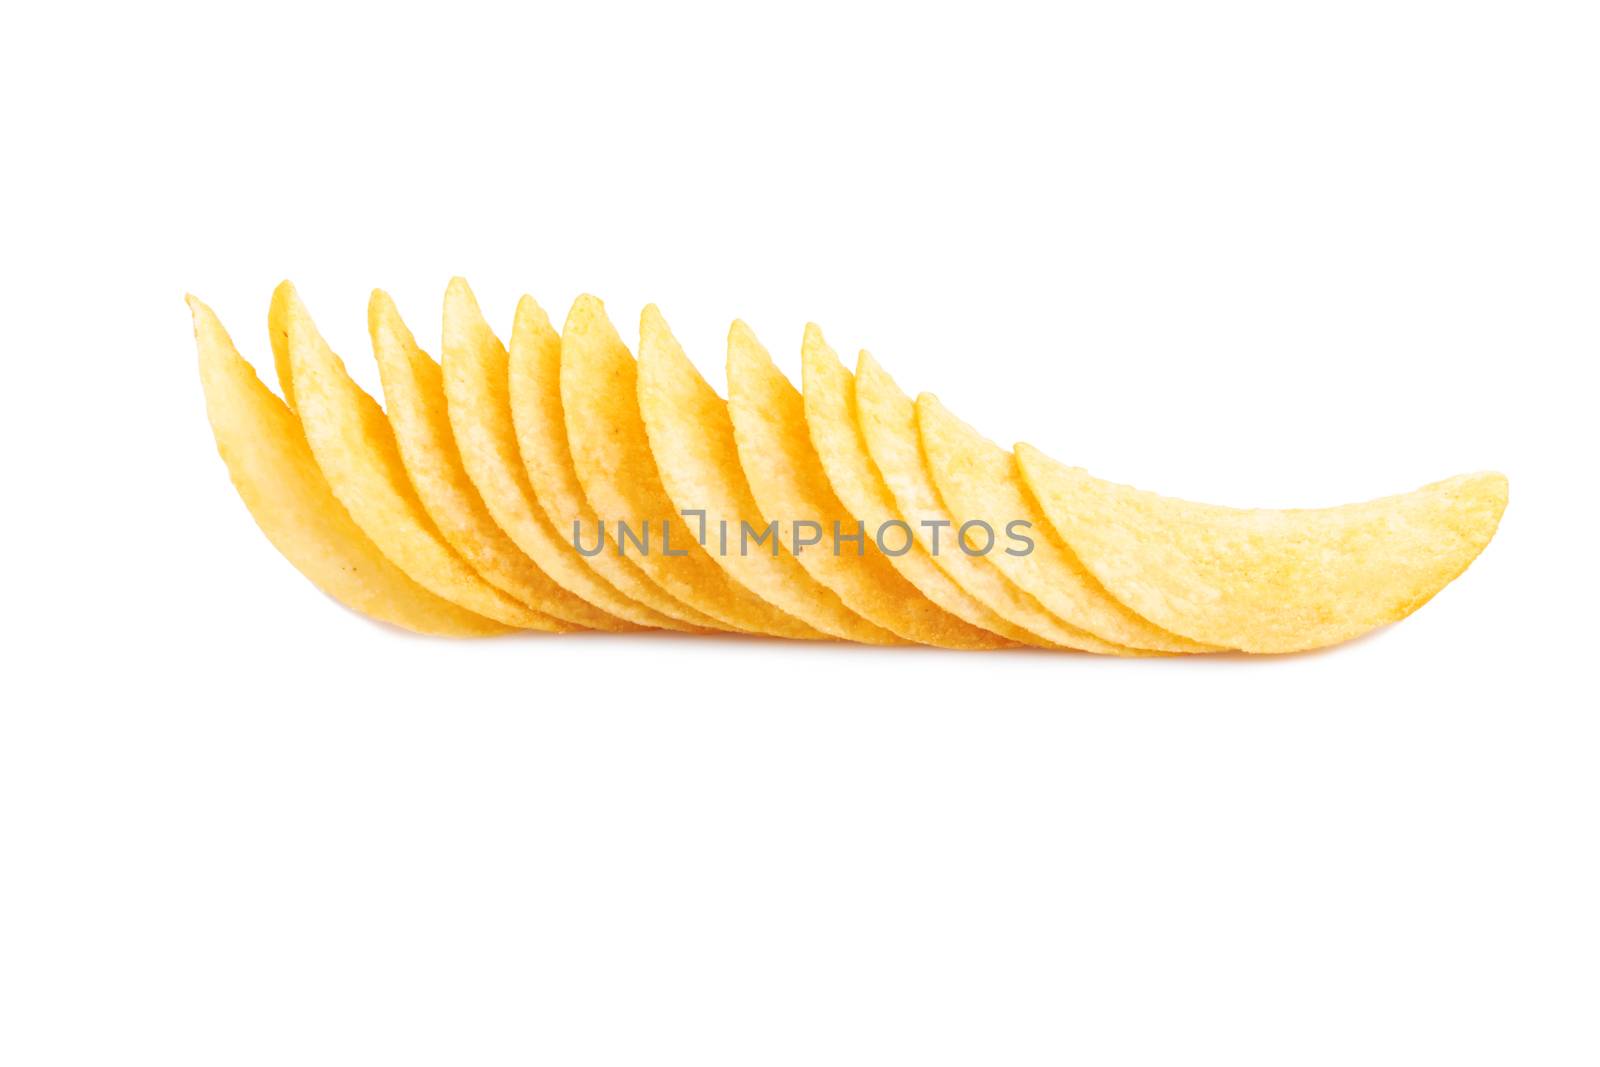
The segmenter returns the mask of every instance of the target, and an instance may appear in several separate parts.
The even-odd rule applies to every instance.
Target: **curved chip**
[[[795,557],[811,576],[835,592],[853,610],[902,639],[947,648],[994,647],[993,635],[979,631],[937,607],[896,571],[874,542],[881,532],[852,517],[834,492],[810,438],[802,396],[777,367],[746,324],[736,321],[730,330],[727,366],[729,405],[739,456],[762,515],[778,519],[785,545],[796,544],[793,520],[808,519],[820,525],[821,543],[799,552]],[[854,543],[835,540],[845,532],[858,538]]]
[[[535,497],[558,534],[578,538],[591,545],[598,532],[598,520],[588,503],[574,470],[561,402],[560,383],[561,338],[534,299],[525,295],[519,302],[508,351],[510,407],[521,458]],[[627,597],[680,624],[668,627],[692,632],[704,629],[728,629],[725,625],[677,600],[648,578],[630,559],[604,551],[591,556],[582,556],[583,562]]]
[[[741,321],[729,330],[727,402],[698,373],[653,305],[644,311],[637,363],[592,296],[578,299],[560,335],[529,296],[519,303],[509,352],[492,333],[465,281],[455,278],[446,292],[441,362],[423,352],[386,294],[374,291],[368,319],[389,413],[351,379],[287,281],[274,292],[267,323],[283,401],[272,396],[206,305],[189,296],[210,423],[234,485],[268,539],[323,591],[358,612],[417,632],[453,636],[656,628],[975,649],[1035,647],[1140,657],[1223,650],[1284,654],[1342,643],[1411,614],[1464,571],[1493,537],[1508,501],[1508,481],[1499,473],[1466,474],[1397,496],[1328,509],[1243,510],[1177,500],[1093,478],[1020,443],[1007,453],[925,394],[913,403],[864,351],[852,377],[813,324],[805,330],[801,393]]]
[[[375,290],[369,303],[369,330],[381,377],[389,417],[407,474],[423,505],[445,539],[485,580],[536,610],[566,598],[567,594],[544,574],[495,523],[463,467],[446,411],[446,400],[440,366],[419,347],[388,294]],[[558,631],[572,630],[572,625],[545,614],[543,628]]]
[[[1401,495],[1327,509],[1243,510],[1177,500],[1093,478],[1080,469],[1066,467],[1025,444],[1016,445],[1017,464],[1051,525],[1107,590],[1146,618],[1195,640],[1260,653],[1292,652],[1336,644],[1411,614],[1467,568],[1493,537],[1508,499],[1508,480],[1498,472],[1462,475]]]
[[[957,534],[969,523],[985,523],[997,536],[1005,533],[1014,522],[1027,523],[1032,550],[1017,555],[998,547],[983,557],[1058,617],[1105,640],[1134,648],[1163,652],[1202,652],[1216,649],[1163,630],[1133,612],[1107,592],[1050,529],[1020,479],[1012,456],[951,414],[933,395],[924,393],[915,402],[919,431],[928,466],[943,501],[959,524]]]
[[[543,616],[484,581],[449,545],[426,512],[404,468],[391,426],[379,405],[350,378],[340,358],[328,347],[294,290],[284,282],[290,371],[290,385],[311,448],[336,497],[383,553],[425,589],[506,625],[537,629],[545,626]]]
[[[871,456],[895,502],[899,516],[911,529],[915,538],[949,577],[992,611],[1053,646],[1097,653],[1133,655],[1133,650],[1100,639],[1053,616],[1031,596],[1014,585],[997,569],[961,552],[952,540],[957,528],[938,493],[922,455],[914,404],[868,353],[861,352],[856,371],[857,412],[862,435]]]
[[[301,425],[285,403],[270,392],[243,358],[210,308],[192,296],[187,298],[193,317],[201,377],[208,414],[220,454],[238,492],[260,529],[287,560],[328,596],[359,613],[419,633],[455,637],[482,636],[509,632],[509,628],[458,606],[423,589],[386,558],[354,522],[332,492],[307,443]]]
[[[848,512],[874,531],[900,519],[887,486],[872,462],[858,424],[854,377],[838,358],[815,325],[807,325],[803,343],[802,398],[810,438],[831,486]],[[914,542],[906,553],[886,557],[901,575],[936,605],[974,627],[969,647],[1002,647],[1014,643],[1049,648],[1049,643],[1004,619],[968,593],[938,567],[921,544]]]
[[[553,527],[535,499],[518,447],[510,409],[508,352],[488,326],[471,291],[463,279],[454,278],[446,291],[443,321],[442,368],[448,415],[466,471],[494,518],[523,552],[566,591],[555,615],[598,629],[616,631],[638,626],[680,628],[677,622],[623,596],[584,563],[572,545]]]
[[[636,363],[609,321],[599,300],[585,295],[575,302],[563,331],[560,376],[561,397],[574,469],[594,514],[607,525],[605,551],[624,551],[655,582],[680,600],[734,628],[758,634],[812,639],[825,636],[740,587],[712,560],[681,517],[662,484],[638,403]],[[620,521],[634,531],[651,531],[649,549],[639,552],[618,541]]]
[[[832,637],[874,644],[898,644],[896,638],[850,610],[833,591],[813,579],[792,554],[777,548],[778,534],[769,535],[766,544],[749,544],[766,526],[741,464],[728,405],[703,378],[685,354],[657,308],[652,305],[643,310],[638,361],[637,396],[651,447],[666,492],[677,509],[702,511],[706,528],[715,532],[718,550],[709,554],[734,580],[762,598]],[[729,546],[722,547],[725,530]]]

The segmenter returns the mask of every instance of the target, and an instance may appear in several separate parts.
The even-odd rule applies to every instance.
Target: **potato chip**
[[[821,525],[823,542],[794,556],[809,574],[834,592],[853,610],[904,640],[948,648],[993,648],[996,643],[992,634],[979,631],[937,607],[896,571],[874,541],[881,532],[852,517],[833,491],[809,434],[803,399],[745,324],[736,321],[730,331],[728,357],[729,411],[741,461],[762,515],[777,520],[785,545],[797,543],[792,520],[808,519]],[[853,543],[838,540],[846,532],[859,539]]]
[[[638,361],[637,396],[651,447],[666,492],[677,509],[704,512],[701,520],[715,533],[718,549],[709,555],[736,582],[772,604],[830,636],[872,644],[899,644],[894,634],[873,625],[848,608],[833,591],[814,580],[791,553],[749,546],[744,526],[757,532],[766,526],[741,464],[727,405],[690,362],[654,305],[643,310]],[[733,543],[722,549],[723,531],[729,531]]]
[[[509,628],[460,607],[425,590],[389,561],[360,529],[333,494],[306,441],[301,425],[289,408],[261,383],[208,306],[189,296],[208,414],[219,450],[237,490],[259,527],[281,554],[328,596],[359,613],[418,633],[462,637],[507,633]]]
[[[510,407],[520,454],[534,494],[558,535],[597,537],[598,520],[587,502],[573,466],[561,403],[560,380],[561,338],[534,299],[525,295],[519,302],[508,351]],[[649,579],[630,559],[604,551],[592,556],[581,556],[584,562],[624,595],[676,622],[662,626],[689,631],[729,627],[682,603]]]
[[[874,532],[900,519],[888,490],[867,451],[857,419],[854,377],[838,358],[815,325],[807,325],[803,345],[802,397],[809,436],[833,490],[848,512]],[[968,647],[1001,647],[1013,643],[1049,648],[1049,643],[1002,618],[960,587],[941,570],[920,544],[914,543],[907,553],[885,557],[904,577],[933,603],[974,627]]]
[[[1065,467],[1025,444],[1016,445],[1017,463],[1051,525],[1107,590],[1144,617],[1195,640],[1260,653],[1294,652],[1338,643],[1409,615],[1465,570],[1492,538],[1508,500],[1508,481],[1498,473],[1463,475],[1402,495],[1328,509],[1243,510],[1172,499],[1093,478],[1080,469]]]
[[[933,395],[924,393],[915,402],[919,431],[927,463],[941,497],[958,525],[957,534],[968,523],[983,523],[996,532],[1007,530],[1012,522],[1024,522],[1034,547],[1023,554],[997,548],[983,557],[1060,619],[1102,638],[1128,647],[1165,652],[1201,652],[1215,649],[1162,630],[1107,593],[1066,545],[1053,534],[1020,479],[1012,456],[948,412]]]
[[[914,403],[867,352],[861,352],[856,373],[857,414],[868,451],[891,494],[902,521],[910,525],[915,539],[955,583],[998,615],[1056,647],[1111,654],[1132,655],[1132,649],[1100,639],[1051,615],[1038,601],[1012,584],[1000,571],[979,558],[962,554],[952,540],[957,527],[940,497],[922,455]]]
[[[865,351],[852,378],[813,324],[804,333],[803,393],[792,386],[743,322],[729,330],[727,402],[698,373],[653,305],[642,314],[640,360],[635,362],[594,297],[580,297],[559,336],[531,297],[520,301],[509,352],[493,334],[465,282],[455,278],[446,293],[441,363],[421,350],[386,294],[374,291],[368,318],[390,415],[350,379],[288,282],[275,291],[267,322],[284,401],[264,387],[207,307],[190,297],[204,388],[218,448],[245,503],[270,541],[320,588],[353,609],[423,634],[496,635],[518,627],[546,631],[667,629],[971,649],[1034,647],[1139,657],[1236,649],[1253,653],[1299,652],[1345,641],[1409,615],[1465,570],[1493,537],[1508,497],[1506,478],[1490,473],[1461,476],[1400,496],[1322,510],[1250,511],[1179,501],[1093,478],[1019,443],[1013,455],[983,437],[926,394],[913,403]]]
[[[393,563],[430,592],[507,625],[539,630],[547,626],[543,616],[484,581],[448,544],[429,517],[407,476],[390,424],[378,404],[349,377],[341,360],[326,344],[291,285],[280,286],[288,329],[289,378],[284,391],[293,393],[309,445],[332,490],[351,517]]]
[[[484,320],[471,289],[458,277],[448,286],[444,308],[442,367],[448,415],[464,468],[496,521],[527,556],[565,590],[557,615],[598,629],[615,631],[640,626],[679,628],[679,623],[623,596],[584,563],[572,545],[551,524],[534,497],[518,447],[510,408],[508,353]]]
[[[647,528],[656,531],[652,548],[629,556],[654,581],[678,599],[732,627],[749,632],[796,638],[822,638],[822,633],[765,602],[734,582],[710,557],[684,521],[662,485],[638,403],[636,363],[612,327],[599,300],[584,295],[575,302],[563,331],[560,376],[561,398],[574,467],[592,510],[615,532],[620,521],[636,531]]]
[[[463,467],[447,414],[442,374],[439,365],[418,346],[388,294],[374,290],[369,305],[369,328],[387,403],[387,411],[407,474],[423,505],[445,539],[488,582],[537,611],[547,604],[558,607],[569,595],[546,576],[495,523]],[[572,625],[546,614],[546,628],[559,631],[573,629]]]

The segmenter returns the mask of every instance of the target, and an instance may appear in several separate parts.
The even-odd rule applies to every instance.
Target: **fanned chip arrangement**
[[[425,353],[385,292],[373,292],[368,319],[385,405],[352,380],[287,281],[273,295],[268,324],[282,400],[261,382],[208,306],[190,297],[208,416],[234,485],[268,540],[316,586],[357,613],[422,634],[450,636],[657,630],[968,650],[1041,649],[1152,657],[1216,652],[1289,653],[1343,642],[1410,614],[1466,569],[1492,538],[1507,502],[1507,480],[1497,472],[1462,475],[1401,495],[1329,509],[1244,510],[1186,502],[1100,480],[1021,443],[1009,452],[974,431],[929,394],[913,399],[864,351],[852,375],[814,325],[804,333],[802,389],[789,382],[744,322],[729,331],[726,400],[701,377],[655,306],[643,310],[636,359],[595,297],[580,297],[559,332],[531,297],[523,297],[506,344],[491,330],[464,280],[454,279],[446,292],[440,360]]]

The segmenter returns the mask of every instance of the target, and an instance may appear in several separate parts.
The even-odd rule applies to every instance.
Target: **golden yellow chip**
[[[993,648],[995,635],[979,631],[929,601],[890,564],[875,542],[884,532],[852,517],[834,492],[810,438],[802,396],[776,366],[745,323],[737,321],[730,332],[728,358],[729,406],[740,459],[762,514],[778,522],[785,546],[804,542],[812,533],[821,541],[794,556],[811,576],[835,592],[853,610],[904,640],[947,648]],[[809,519],[821,528],[801,533],[793,527],[798,519]]]
[[[1202,652],[1216,649],[1160,629],[1108,594],[1070,550],[1051,531],[1021,481],[1012,456],[949,413],[931,394],[923,394],[916,402],[919,431],[928,466],[941,497],[958,525],[955,530],[957,543],[970,534],[992,541],[1003,533],[1022,530],[1033,545],[1025,552],[996,547],[983,557],[1056,616],[1099,637],[1128,647],[1163,652]]]
[[[446,412],[446,400],[440,367],[418,346],[388,294],[374,290],[369,305],[369,328],[387,403],[387,411],[407,474],[423,505],[445,539],[488,582],[537,611],[548,603],[558,605],[567,596],[497,526],[469,479],[461,461]],[[544,628],[556,631],[572,630],[574,625],[544,614]]]
[[[742,467],[728,406],[692,365],[654,305],[643,310],[638,361],[638,397],[652,452],[668,496],[680,511],[695,511],[717,547],[708,554],[738,584],[831,637],[874,644],[897,644],[896,636],[866,621],[847,607],[833,591],[815,581],[792,555],[778,548],[780,534],[768,531]],[[751,545],[752,536],[767,539]]]
[[[551,524],[534,497],[518,447],[510,408],[508,353],[485,321],[471,291],[463,279],[455,278],[448,287],[444,307],[442,367],[448,414],[465,470],[494,518],[523,552],[562,587],[560,600],[549,608],[553,614],[600,630],[619,631],[641,626],[676,627],[677,622],[625,597],[584,564],[574,547]]]
[[[810,438],[833,490],[849,513],[875,532],[896,521],[904,521],[895,509],[889,490],[870,458],[857,420],[854,377],[838,358],[815,325],[807,325],[803,345],[803,405]],[[887,556],[893,566],[930,601],[974,627],[964,647],[1001,647],[1013,643],[1049,648],[1049,643],[1002,618],[960,587],[938,567],[921,544],[913,543],[906,553]]]
[[[284,391],[293,393],[309,445],[332,490],[353,519],[387,557],[424,588],[455,603],[507,625],[536,629],[547,627],[543,616],[484,581],[448,544],[429,517],[407,476],[390,423],[377,403],[349,377],[341,360],[326,344],[291,285],[280,286],[286,310],[290,378]]]
[[[1024,443],[1015,452],[1024,476],[1052,526],[1109,592],[1145,617],[1194,640],[1261,653],[1293,652],[1342,642],[1412,613],[1468,567],[1493,536],[1508,499],[1508,481],[1498,473],[1463,475],[1405,494],[1331,509],[1243,510],[1177,500],[1103,481],[1053,461]]]
[[[822,638],[822,633],[765,602],[734,582],[709,556],[678,512],[661,482],[639,406],[636,363],[610,323],[599,300],[584,295],[575,302],[563,331],[560,376],[561,395],[573,465],[593,512],[607,525],[605,551],[623,551],[654,581],[678,599],[736,629],[752,633],[799,638]],[[647,547],[629,546],[618,523],[650,539]]]
[[[420,633],[462,637],[507,633],[510,629],[428,592],[388,560],[353,521],[329,488],[293,412],[261,383],[209,308],[196,298],[190,298],[207,411],[221,455],[238,492],[260,528],[283,556],[328,596],[363,615]]]
[[[1337,644],[1409,615],[1465,570],[1493,537],[1508,497],[1506,478],[1493,472],[1461,476],[1402,495],[1326,510],[1248,511],[1176,500],[1096,479],[1019,443],[1013,455],[983,437],[926,393],[914,403],[864,351],[852,378],[814,325],[804,334],[802,395],[742,322],[729,330],[727,402],[698,373],[653,305],[642,314],[640,360],[635,362],[594,297],[580,297],[559,336],[531,297],[520,301],[509,352],[492,333],[465,281],[455,278],[446,293],[441,363],[423,353],[386,294],[374,291],[368,318],[390,415],[349,377],[287,281],[274,293],[267,326],[285,401],[267,391],[208,308],[191,297],[203,387],[218,448],[247,507],[274,545],[321,589],[355,610],[421,633],[461,636],[537,631],[670,629],[967,649],[1054,648],[1132,657],[1219,651],[1285,653]]]
[[[598,520],[587,502],[573,465],[561,402],[560,383],[561,338],[534,299],[525,295],[519,302],[508,351],[510,406],[520,454],[534,494],[559,536],[575,537],[592,546],[598,530]],[[591,556],[582,556],[583,561],[622,594],[665,617],[662,627],[692,632],[705,629],[727,630],[725,625],[677,600],[648,578],[631,559],[604,551]]]
[[[918,542],[959,586],[998,615],[1056,647],[1108,654],[1133,655],[1126,647],[1103,640],[1055,617],[1030,595],[1013,585],[998,569],[960,551],[953,539],[957,526],[941,499],[922,455],[914,404],[868,353],[861,352],[856,373],[857,413],[864,441],[895,502],[898,513]]]

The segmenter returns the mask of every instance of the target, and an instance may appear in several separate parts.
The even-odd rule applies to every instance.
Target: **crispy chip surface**
[[[262,531],[283,556],[327,595],[361,614],[419,633],[461,637],[507,633],[509,628],[458,606],[423,589],[383,555],[335,498],[311,451],[297,417],[256,376],[211,310],[196,298],[190,297],[207,411],[219,449],[236,489]]]
[[[1128,655],[1133,653],[1123,646],[1103,640],[1055,617],[1030,595],[1011,583],[998,569],[952,548],[956,525],[940,497],[922,453],[914,403],[867,352],[861,352],[856,373],[857,414],[864,441],[895,502],[899,515],[935,561],[958,585],[992,611],[1053,646],[1100,653]]]
[[[654,305],[643,310],[638,364],[638,397],[652,452],[668,495],[678,510],[704,511],[710,541],[718,547],[708,555],[735,581],[768,602],[832,637],[875,644],[897,644],[894,635],[866,621],[847,607],[834,592],[814,579],[793,555],[779,547],[775,554],[765,545],[749,547],[743,527],[760,532],[766,525],[742,467],[728,406],[691,363]],[[731,540],[724,548],[723,530]]]
[[[1145,617],[1197,641],[1263,653],[1293,652],[1341,642],[1409,615],[1465,570],[1492,538],[1508,499],[1508,481],[1498,473],[1465,474],[1406,494],[1328,509],[1242,510],[1178,500],[1097,479],[1056,462],[1024,443],[1015,448],[1019,467],[1052,526],[1110,593]]]
[[[575,529],[585,545],[593,545],[598,534],[598,518],[588,504],[574,468],[567,436],[560,391],[561,338],[534,299],[525,295],[519,302],[508,352],[510,405],[520,453],[534,494],[559,536],[570,537]],[[662,627],[686,630],[725,629],[729,627],[677,600],[646,576],[631,559],[606,551],[579,558],[623,595],[663,615]]]
[[[428,515],[406,473],[391,425],[378,404],[349,377],[342,362],[326,344],[291,286],[281,288],[286,310],[290,379],[284,391],[292,391],[310,448],[334,493],[356,523],[389,559],[425,589],[506,625],[537,629],[544,625],[543,616],[487,583],[453,550]]]
[[[803,405],[810,438],[833,490],[848,512],[874,531],[900,518],[886,484],[870,458],[857,419],[854,377],[826,342],[819,327],[807,325],[803,345]],[[914,543],[907,553],[885,557],[906,579],[936,605],[972,626],[968,647],[1001,647],[1013,643],[1049,648],[1049,643],[1004,619],[968,593],[938,567],[921,543]]]
[[[892,566],[873,540],[879,533],[851,515],[834,492],[810,436],[803,399],[744,322],[735,322],[730,331],[728,353],[729,407],[740,458],[762,514],[780,522],[786,544],[793,544],[788,527],[794,519],[808,518],[822,525],[823,544],[802,551],[795,557],[814,578],[838,594],[851,609],[904,640],[947,648],[994,648],[993,635],[979,631],[934,604]],[[837,532],[858,535],[860,544],[842,544],[836,553],[833,539]]]
[[[651,579],[678,599],[736,629],[752,633],[801,638],[819,638],[825,635],[741,588],[709,556],[677,511],[661,481],[638,402],[636,362],[610,323],[599,300],[585,295],[575,302],[563,331],[560,376],[561,398],[574,467],[592,510],[608,527],[608,539],[619,521],[638,531],[647,525],[653,532],[652,551],[629,555]],[[660,542],[665,522],[672,552],[685,554],[668,556]]]
[[[369,303],[369,330],[381,377],[389,417],[406,470],[422,504],[446,540],[484,579],[536,611],[562,592],[497,526],[463,468],[446,410],[446,400],[440,366],[419,347],[388,294],[375,290]],[[573,625],[541,612],[543,628],[559,632],[572,629]]]
[[[999,534],[1013,521],[1025,521],[1035,543],[1032,551],[1018,556],[999,549],[983,557],[1057,616],[1103,639],[1135,648],[1165,652],[1198,652],[1215,650],[1158,628],[1109,595],[1070,550],[1048,527],[1017,473],[1013,457],[954,416],[932,394],[922,394],[915,406],[925,456],[942,499],[959,524],[982,520]]]
[[[959,649],[1063,648],[1132,658],[1210,652],[1290,653],[1344,642],[1409,615],[1465,570],[1494,536],[1508,499],[1507,480],[1497,473],[1466,474],[1399,495],[1330,509],[1242,510],[1168,498],[1094,478],[1021,443],[1007,453],[925,394],[913,402],[864,350],[852,377],[814,324],[805,328],[802,393],[741,321],[729,329],[727,401],[700,375],[653,304],[642,313],[640,359],[635,361],[594,296],[578,298],[560,335],[530,296],[520,300],[509,351],[493,333],[464,279],[453,279],[446,293],[440,362],[423,352],[386,293],[373,291],[368,322],[390,412],[354,383],[287,281],[273,295],[267,327],[285,401],[272,396],[204,304],[189,296],[210,423],[237,490],[272,543],[322,590],[355,610],[421,633],[460,636],[539,631],[667,629]]]
[[[596,629],[616,631],[642,626],[659,627],[675,626],[676,622],[626,598],[585,564],[572,546],[551,524],[534,497],[517,444],[510,406],[508,354],[485,320],[466,281],[456,277],[447,288],[444,309],[442,367],[448,415],[466,471],[495,520],[527,555],[559,585],[548,601],[551,614]]]

